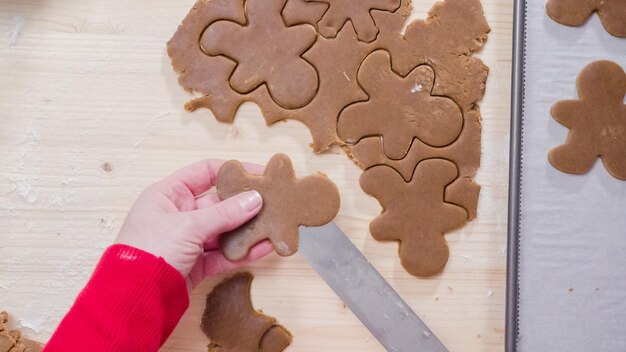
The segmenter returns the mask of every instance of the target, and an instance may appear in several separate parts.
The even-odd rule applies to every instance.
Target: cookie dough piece
[[[376,51],[367,57],[359,69],[358,81],[369,96],[369,100],[348,106],[340,115],[338,126],[339,136],[348,143],[353,143],[367,136],[382,135],[384,153],[391,159],[402,159],[406,154],[415,136],[428,145],[440,147],[452,143],[459,135],[463,126],[462,110],[449,98],[431,95],[436,75],[428,65],[415,67],[405,78],[392,71],[389,53],[382,51]]]
[[[20,341],[24,346],[24,352],[38,352],[42,351],[44,345],[43,344],[36,341],[21,337]]]
[[[330,179],[322,174],[312,175],[297,179],[289,156],[282,154],[275,154],[267,165],[264,175],[255,175],[247,173],[238,161],[226,162],[219,171],[216,185],[219,197],[225,199],[245,191],[257,190],[263,197],[263,208],[255,218],[232,232],[222,235],[221,240],[222,251],[227,259],[235,261],[244,258],[251,246],[265,239],[269,239],[277,253],[282,256],[294,255],[298,247],[298,229],[299,225],[310,226],[321,226],[333,220],[339,211],[340,201],[338,189]]]
[[[0,352],[8,352],[15,346],[16,342],[8,333],[3,331],[4,332],[0,332]]]
[[[292,334],[283,327],[279,325],[274,325],[264,334],[261,340],[260,348],[260,352],[280,352],[286,349],[290,345],[292,340]]]
[[[251,273],[245,272],[236,274],[218,284],[206,298],[206,303],[201,323],[201,328],[204,333],[211,341],[208,352],[254,352],[261,351],[262,345],[269,346],[267,351],[282,351],[278,349],[274,350],[269,348],[282,346],[285,342],[285,334],[289,336],[288,346],[291,341],[291,334],[282,327],[275,331],[276,319],[260,313],[253,308],[250,295],[253,277]]]
[[[20,331],[16,330],[8,330],[5,325],[8,321],[8,313],[3,311],[4,312],[0,312],[0,352],[37,352],[42,351],[43,345],[39,343],[22,337]]]
[[[410,273],[416,276],[432,276],[442,271],[448,261],[449,251],[443,234],[464,224],[468,217],[464,209],[456,205],[444,202],[445,188],[458,177],[458,171],[454,163],[443,159],[429,159],[417,165],[412,180],[408,183],[394,170],[386,166],[377,166],[364,171],[360,179],[362,190],[378,199],[383,209],[382,213],[370,223],[370,232],[375,239],[381,241],[399,241],[399,254],[402,266]]]
[[[318,30],[321,35],[327,38],[334,38],[342,27],[349,21],[350,21],[356,32],[359,40],[367,42],[371,42],[375,40],[379,32],[370,13],[374,10],[393,12],[398,9],[401,0],[361,0],[357,1],[347,0],[305,0],[309,2],[321,2],[329,4],[329,7],[318,24]]]
[[[597,11],[601,21],[606,31],[612,35],[618,37],[626,38],[626,2],[622,0],[548,0],[546,7],[548,15],[555,21],[562,24],[572,26],[579,26],[585,23],[595,10]]]
[[[317,71],[300,56],[313,45],[317,36],[314,28],[304,25],[286,27],[281,17],[281,12],[287,0],[247,0],[245,4],[247,22],[239,23],[226,20],[215,22],[208,27],[201,37],[201,47],[210,55],[223,55],[235,61],[237,65],[230,77],[230,84],[238,92],[244,94],[249,93],[265,83],[271,96],[276,103],[288,109],[299,108],[308,104],[315,96],[318,86]]]
[[[609,61],[595,61],[585,67],[577,78],[577,87],[579,100],[566,100],[557,102],[551,109],[551,114],[555,120],[570,130],[565,143],[551,150],[548,156],[549,162],[556,168],[566,173],[580,174],[588,172],[600,156],[607,171],[614,177],[621,180],[626,180],[626,105],[623,100],[626,93],[626,75],[623,69],[616,63]]]

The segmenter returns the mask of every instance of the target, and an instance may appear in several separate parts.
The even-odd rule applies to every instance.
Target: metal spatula
[[[299,252],[335,292],[384,347],[387,351],[400,352],[441,352],[448,351],[425,324],[413,311],[338,227],[333,222],[320,227],[299,227]]]

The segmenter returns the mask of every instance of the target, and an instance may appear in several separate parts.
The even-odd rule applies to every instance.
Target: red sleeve
[[[106,250],[87,285],[78,296],[73,306],[63,320],[44,349],[45,352],[64,351],[88,351],[92,352],[107,351],[143,351],[148,352],[157,351],[169,336],[189,305],[189,299],[185,281],[181,274],[168,264],[163,259],[133,247],[122,245],[113,245]]]

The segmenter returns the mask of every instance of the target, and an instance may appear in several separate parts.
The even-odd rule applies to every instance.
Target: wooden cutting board
[[[218,157],[264,163],[277,151],[290,154],[299,175],[323,170],[341,189],[342,206],[337,223],[452,351],[499,351],[503,350],[508,147],[512,4],[511,0],[482,0],[492,30],[485,49],[479,54],[491,69],[486,95],[480,107],[483,114],[483,157],[477,180],[482,186],[478,220],[447,236],[451,249],[451,259],[443,275],[427,280],[410,277],[399,265],[395,244],[375,242],[368,234],[368,222],[381,211],[379,204],[361,191],[358,185],[359,170],[340,151],[315,156],[309,148],[309,132],[298,122],[279,123],[271,128],[265,126],[258,108],[245,104],[233,125],[218,124],[206,109],[190,115],[181,107],[191,97],[178,86],[167,56],[165,44],[191,6],[194,0],[140,0],[118,1],[90,0],[5,0],[0,3],[0,51],[0,307],[10,311],[27,336],[46,341],[90,275],[103,249],[112,241],[133,201],[146,186],[182,166],[202,158]],[[275,317],[296,335],[290,351],[380,351],[384,350],[307,264],[297,256],[287,259],[270,257],[251,267],[257,277],[253,285],[254,306]],[[216,280],[208,280],[192,294],[191,306],[163,351],[204,351],[208,342],[198,328],[204,297]],[[414,17],[423,17],[434,0],[417,1]]]

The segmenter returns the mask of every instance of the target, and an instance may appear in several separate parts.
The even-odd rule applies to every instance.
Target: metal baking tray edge
[[[521,185],[522,159],[522,140],[523,119],[525,40],[526,0],[515,0],[514,7],[512,66],[511,113],[511,123],[510,142],[508,212],[507,262],[507,277],[505,343],[505,352],[517,352],[519,309],[519,273],[518,269],[519,259]]]

